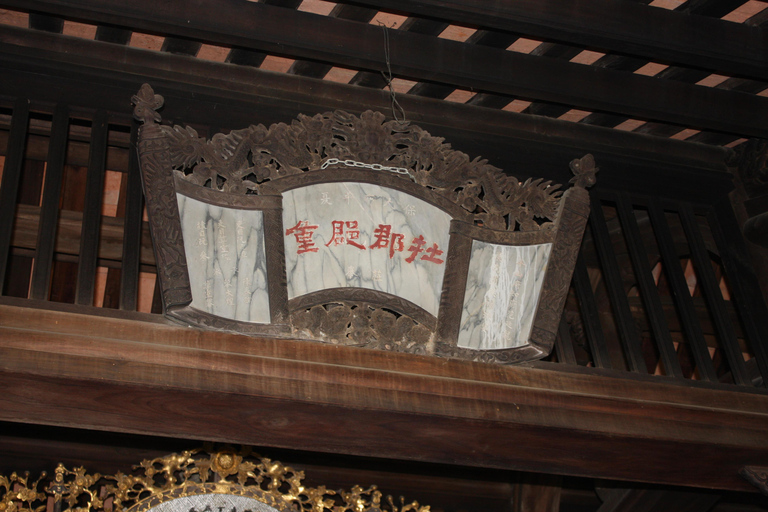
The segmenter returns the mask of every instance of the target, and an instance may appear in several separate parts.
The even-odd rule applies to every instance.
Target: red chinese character
[[[287,236],[294,235],[298,245],[297,254],[300,254],[308,252],[317,252],[318,248],[314,246],[312,239],[314,232],[319,226],[315,225],[309,225],[307,221],[299,221],[294,227],[287,229],[285,235]]]
[[[349,221],[345,223],[346,228],[347,228],[346,232],[347,244],[356,247],[360,249],[365,249],[365,246],[353,241],[359,238],[360,233],[358,227],[358,221]]]
[[[394,252],[397,251],[402,252],[404,249],[404,245],[403,241],[404,235],[397,233],[393,233],[391,238],[390,249],[389,255],[390,259],[394,256]]]
[[[434,243],[432,247],[426,249],[426,254],[421,256],[421,260],[426,260],[438,264],[444,263],[445,261],[436,257],[441,255],[445,252],[439,249],[437,243]]]
[[[370,245],[370,249],[380,248],[384,248],[388,247],[389,243],[390,236],[391,230],[391,225],[387,225],[379,224],[373,233],[376,238],[373,244]]]
[[[376,237],[374,243],[370,247],[371,249],[380,248],[385,248],[389,247],[389,257],[391,259],[396,251],[401,252],[404,250],[403,235],[399,233],[391,233],[391,225],[387,225],[379,224],[372,234]]]
[[[423,251],[423,246],[427,243],[424,239],[423,235],[419,235],[419,237],[413,239],[412,244],[408,250],[412,253],[405,261],[408,263],[412,263],[415,259],[417,255]]]
[[[361,249],[366,249],[362,244],[352,241],[359,238],[358,221],[349,221],[345,223],[344,221],[332,221],[333,233],[331,239],[325,246],[336,245],[340,245],[345,243]],[[346,234],[344,229],[346,224],[347,229]]]

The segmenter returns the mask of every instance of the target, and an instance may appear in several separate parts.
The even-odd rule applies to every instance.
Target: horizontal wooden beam
[[[34,304],[5,298],[0,310],[0,375],[4,390],[0,397],[0,421],[40,424],[376,457],[735,490],[752,490],[737,474],[741,466],[768,458],[768,394],[758,390],[736,392],[716,385],[679,386],[663,378],[629,379],[519,367],[507,367],[374,351],[293,340],[264,339],[192,329],[161,323],[156,316],[132,314],[131,320],[58,311],[19,307]]]
[[[665,121],[690,127],[764,138],[768,138],[768,130],[762,113],[768,110],[768,98],[601,68],[421,35],[410,32],[388,29],[387,40],[378,26],[281,8],[262,3],[227,0],[202,3],[168,0],[161,4],[132,0],[115,0],[107,4],[97,0],[2,0],[0,4],[59,15],[67,15],[93,22],[116,23],[169,36],[185,37],[300,58],[324,61],[351,68],[382,71],[389,69],[396,75],[423,81],[432,81],[475,90],[559,103],[585,109],[613,112],[643,119]],[[714,39],[711,33],[701,33],[701,38]],[[386,63],[385,52],[389,54],[390,66]],[[389,52],[384,51],[385,42],[389,45]]]
[[[487,2],[476,0],[343,0],[374,8],[400,11],[444,20],[461,25],[471,25],[532,36],[610,52],[641,56],[649,60],[705,69],[728,75],[732,74],[764,80],[768,77],[768,40],[764,31],[758,27],[724,21],[713,17],[652,7],[640,2],[618,2],[611,0],[523,0],[511,2]]]
[[[386,92],[296,76],[266,72],[246,66],[228,65],[97,42],[0,26],[0,62],[5,80],[0,81],[0,97],[30,97],[41,102],[65,102],[76,108],[102,108],[114,113],[124,112],[126,123],[131,110],[128,100],[144,82],[150,82],[166,100],[162,113],[166,121],[212,126],[223,129],[240,128],[255,123],[288,122],[300,113],[311,114],[337,109],[358,113],[371,109],[390,113],[390,98]],[[473,157],[480,156],[519,178],[538,176],[564,183],[569,180],[568,161],[592,152],[601,170],[597,186],[705,203],[722,197],[733,187],[725,165],[730,149],[640,135],[545,118],[404,95],[397,98],[408,114],[408,119]]]
[[[57,225],[55,245],[56,253],[78,256],[80,249],[80,241],[82,225],[82,213],[73,211],[61,210]],[[18,205],[15,219],[11,246],[35,250],[37,242],[36,238],[40,217],[40,207],[26,205]],[[124,223],[122,218],[102,216],[99,239],[98,258],[117,262],[121,260],[123,251]],[[149,230],[147,222],[142,222],[141,250],[141,264],[154,266],[155,262]]]

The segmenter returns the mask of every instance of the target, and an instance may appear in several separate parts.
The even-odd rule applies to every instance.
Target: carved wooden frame
[[[522,182],[479,159],[473,160],[416,126],[386,120],[382,114],[369,111],[358,117],[339,110],[311,117],[301,116],[290,125],[253,126],[204,140],[190,127],[163,126],[158,111],[164,100],[145,84],[134,98],[134,115],[141,123],[138,150],[165,314],[190,325],[250,334],[303,337],[358,346],[492,362],[510,363],[544,357],[551,351],[589,212],[588,186],[594,184],[596,169],[591,155],[570,162],[575,186],[561,194],[559,186],[540,179]],[[349,287],[323,290],[288,300],[284,245],[272,243],[266,250],[267,286],[271,323],[263,324],[230,320],[191,307],[192,297],[176,192],[211,205],[263,211],[265,240],[283,239],[282,192],[312,184],[349,181],[374,184],[407,193],[447,213],[453,218],[438,317],[404,299],[374,290]],[[473,240],[502,245],[552,244],[528,345],[496,351],[458,348],[458,333]]]
[[[0,510],[11,512],[44,512],[52,504],[56,512],[148,512],[172,501],[201,497],[210,499],[245,498],[260,507],[254,510],[282,512],[429,512],[429,507],[414,501],[406,503],[402,497],[397,503],[392,496],[384,495],[375,485],[365,488],[355,484],[349,491],[342,489],[335,491],[322,486],[309,488],[304,482],[304,473],[280,462],[259,456],[246,447],[237,451],[227,447],[215,451],[208,447],[143,461],[128,472],[119,472],[113,475],[90,472],[84,467],[67,468],[59,463],[51,477],[44,472],[33,481],[28,473],[14,472],[8,476],[0,474]],[[232,505],[225,510],[236,510]],[[211,510],[210,506],[199,510]]]

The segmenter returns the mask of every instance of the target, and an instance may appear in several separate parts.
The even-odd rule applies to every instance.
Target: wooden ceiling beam
[[[488,92],[566,104],[585,109],[620,113],[635,118],[672,122],[695,128],[768,138],[768,130],[763,113],[768,110],[768,98],[737,93],[578,64],[426,36],[387,28],[391,69],[394,75]],[[122,23],[136,29],[180,37],[196,38],[216,43],[322,61],[353,68],[386,71],[385,39],[379,26],[291,10],[260,3],[227,1],[200,3],[171,0],[158,4],[150,0],[114,0],[106,4],[99,0],[80,0],[73,2],[61,0],[1,0],[0,5],[29,9],[101,23]],[[752,42],[739,38],[748,54]],[[717,39],[711,32],[701,36],[709,41]],[[623,5],[650,8],[627,2],[617,2]],[[730,43],[730,35],[722,38],[723,44]],[[664,33],[674,31],[663,25]]]
[[[102,108],[127,120],[131,110],[129,99],[144,82],[149,82],[167,99],[162,115],[166,121],[231,129],[260,123],[288,122],[300,113],[311,114],[339,109],[357,113],[370,109],[390,112],[390,95],[382,91],[284,74],[269,73],[246,66],[236,66],[28,30],[0,26],[0,62],[5,80],[0,81],[0,95],[28,97],[47,102],[63,101],[77,108]],[[586,153],[593,153],[601,168],[599,186],[706,203],[721,197],[732,187],[725,165],[729,149],[645,136],[544,118],[404,95],[397,98],[406,111],[408,119],[437,136],[445,137],[455,148],[474,156],[479,155],[520,178],[539,175],[565,184],[570,178],[567,162]]]
[[[295,340],[257,338],[174,326],[157,316],[121,313],[89,308],[93,315],[83,315],[84,308],[3,298],[0,308],[0,377],[5,386],[0,398],[0,421],[222,442],[384,458],[736,490],[754,490],[738,473],[740,467],[768,457],[768,396],[757,390],[736,391],[712,385],[682,386],[662,378],[638,378],[491,365],[368,350]]]
[[[618,2],[611,0],[523,0],[512,2],[488,2],[480,0],[418,0],[342,0],[381,9],[400,11],[449,21],[453,23],[524,34],[534,37],[613,52],[639,56],[650,60],[706,69],[724,74],[732,74],[759,79],[768,79],[768,46],[765,34],[759,28],[720,20],[712,17],[658,8],[634,2]]]

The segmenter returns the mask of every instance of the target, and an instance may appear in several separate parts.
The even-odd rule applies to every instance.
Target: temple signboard
[[[365,347],[493,362],[514,362],[542,357],[551,350],[590,207],[586,187],[594,183],[596,169],[591,155],[571,162],[575,185],[562,194],[558,186],[540,179],[521,182],[480,160],[472,160],[416,126],[386,120],[381,113],[365,112],[360,117],[340,111],[299,118],[290,125],[254,126],[205,139],[188,127],[162,125],[157,111],[164,101],[146,84],[134,98],[136,118],[143,122],[139,137],[139,155],[166,316],[197,326],[250,334],[290,337]]]

